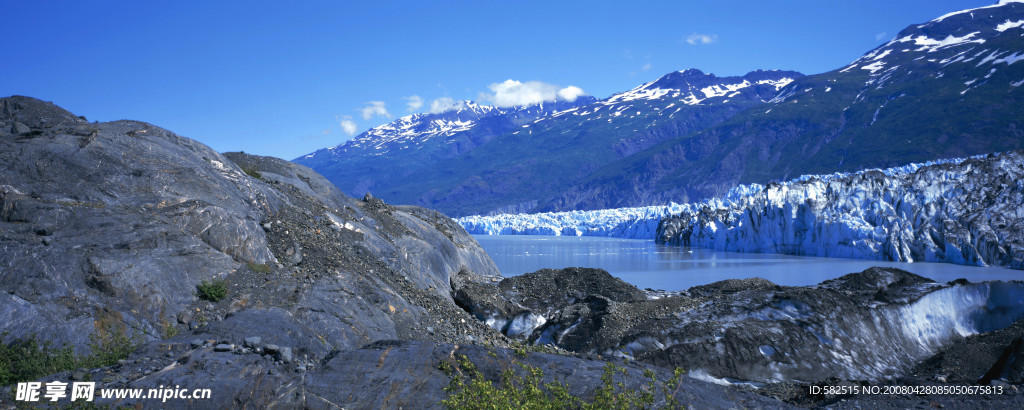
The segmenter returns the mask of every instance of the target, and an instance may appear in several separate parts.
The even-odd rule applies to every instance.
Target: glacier
[[[999,265],[1024,270],[1024,153],[1017,151],[906,168],[904,172],[865,171],[849,175],[836,174],[826,178],[806,177],[787,183],[771,184],[722,206],[708,204],[692,207],[662,220],[656,238],[656,242],[729,251],[779,253],[800,255],[902,261],[943,262],[978,266]]]
[[[821,175],[806,175],[781,183],[739,185],[730,190],[726,196],[693,203],[615,209],[464,217],[457,220],[469,233],[489,235],[566,235],[653,239],[657,242],[725,251],[779,253],[799,255],[901,261],[928,261],[982,266],[993,264],[1024,270],[1024,157],[1020,151],[998,154],[939,160],[890,168]]]
[[[672,204],[664,206],[655,206],[583,211],[552,212],[529,214],[503,214],[491,216],[468,216],[456,219],[470,234],[497,235],[518,235],[595,236],[651,239],[655,237],[659,222],[663,217],[681,212],[686,209],[686,205]]]

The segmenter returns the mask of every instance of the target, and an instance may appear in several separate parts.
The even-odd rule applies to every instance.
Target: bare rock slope
[[[520,360],[547,369],[546,380],[567,379],[574,394],[591,394],[599,384],[604,362],[593,357],[536,354],[512,355],[510,339],[473,317],[453,298],[460,290],[489,285],[499,274],[491,259],[461,227],[440,213],[425,208],[389,205],[371,196],[358,200],[347,197],[317,173],[287,161],[238,153],[220,154],[201,144],[150,124],[132,121],[91,123],[49,103],[26,97],[0,98],[0,243],[0,333],[5,344],[31,336],[72,347],[81,354],[89,353],[91,335],[115,332],[137,335],[143,346],[114,366],[43,377],[42,381],[92,379],[101,388],[212,388],[212,399],[160,402],[172,407],[438,407],[448,380],[437,364],[465,353],[494,381],[512,361]],[[676,397],[699,407],[724,407],[736,402],[751,407],[781,406],[780,401],[687,378]],[[215,279],[226,282],[226,297],[216,301],[198,299],[196,286]],[[649,368],[664,376],[667,370],[629,364],[622,380],[632,387],[641,385]],[[113,406],[156,404],[146,399],[99,400]],[[10,402],[6,388],[0,403]]]

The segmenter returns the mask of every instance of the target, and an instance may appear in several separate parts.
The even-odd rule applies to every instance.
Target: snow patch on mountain
[[[674,98],[687,105],[697,105],[710,98],[725,96],[754,85],[769,85],[774,87],[776,91],[780,90],[795,79],[787,76],[774,79],[763,79],[753,82],[743,77],[730,77],[720,78],[691,69],[676,72],[665,76],[656,81],[644,84],[628,91],[612,95],[603,103],[610,104],[641,100],[656,100],[666,98]],[[713,84],[693,84],[712,80]],[[676,83],[671,87],[667,87],[664,83]],[[693,81],[686,81],[687,77]]]
[[[930,53],[937,51],[943,48],[973,43],[982,44],[986,41],[981,38],[973,38],[981,33],[979,32],[973,32],[963,36],[959,36],[949,35],[942,39],[934,39],[923,35],[913,36],[906,36],[892,41],[892,43],[904,43],[911,42],[921,47],[912,51],[920,52],[922,51]]]
[[[1007,5],[1013,3],[1024,3],[1024,0],[1000,0],[997,4],[975,8],[962,10],[949,13],[932,20],[931,22],[940,22],[950,17],[958,15],[972,13],[981,10],[999,7]]]
[[[1024,26],[1024,20],[1020,20],[1016,21],[1006,20],[1005,22],[1000,24],[996,26],[996,31],[1001,32],[1014,28],[1019,28]]]
[[[481,105],[468,101],[460,101],[449,110],[439,114],[428,113],[411,115],[400,118],[396,121],[373,128],[342,145],[332,147],[327,150],[331,152],[346,149],[373,149],[368,155],[383,155],[394,149],[407,149],[411,146],[419,146],[431,139],[453,135],[459,132],[467,131],[475,125],[475,120],[485,116],[503,113],[510,110],[491,106]]]

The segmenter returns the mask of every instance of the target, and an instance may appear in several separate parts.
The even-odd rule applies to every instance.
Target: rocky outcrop
[[[1024,153],[1016,151],[957,162],[925,166],[911,173],[894,174],[874,171],[809,178],[781,184],[771,184],[730,201],[709,202],[708,206],[691,208],[662,220],[658,227],[657,242],[729,251],[781,253],[803,255],[906,261],[927,261],[977,265],[1000,265],[1018,269],[1024,268],[1024,218],[1019,205],[1024,202]]]
[[[547,270],[500,280],[493,262],[461,227],[438,212],[416,207],[389,205],[369,194],[361,200],[349,198],[311,170],[282,160],[239,153],[219,154],[200,144],[151,125],[137,122],[88,123],[53,105],[24,97],[0,98],[0,159],[7,165],[0,172],[0,331],[6,343],[31,335],[87,352],[91,335],[118,330],[141,338],[142,347],[115,365],[46,376],[41,381],[97,381],[97,388],[212,389],[210,399],[159,401],[168,407],[437,407],[449,379],[438,365],[465,354],[491,381],[519,362],[545,370],[544,381],[565,381],[571,393],[586,398],[600,386],[605,364],[611,359],[627,370],[615,376],[629,389],[641,388],[653,376],[667,381],[674,366],[689,370],[673,397],[693,407],[785,407],[784,403],[744,390],[711,384],[740,380],[764,385],[768,394],[782,397],[787,383],[841,379],[882,380],[914,374],[913,366],[956,367],[951,349],[976,334],[994,346],[966,355],[992,365],[978,366],[993,383],[1018,380],[1024,287],[1021,283],[941,284],[895,269],[873,269],[809,287],[787,288],[759,279],[725,281],[675,293],[644,292],[596,268]],[[217,301],[198,299],[196,284],[223,278],[227,296]],[[101,406],[150,406],[156,400],[99,399]],[[517,340],[540,345],[551,354],[509,349]],[[9,403],[9,390],[3,389],[0,399]]]
[[[715,380],[767,383],[837,379],[879,382],[916,373],[912,367],[969,336],[996,331],[1024,318],[1024,283],[1010,282],[940,284],[911,273],[891,268],[873,268],[807,287],[783,287],[758,278],[717,282],[676,293],[647,294],[614,278],[602,270],[573,268],[561,270],[548,270],[506,279],[491,289],[479,292],[480,298],[465,297],[461,304],[490,315],[482,318],[508,335],[539,344],[549,344],[575,352],[629,357],[666,368],[682,367]],[[1012,347],[1013,336],[995,344],[1010,351],[1002,361],[1010,364],[1020,349]],[[494,292],[516,308],[492,308]],[[982,362],[983,371],[993,367],[999,354]],[[1012,365],[1005,365],[1010,378],[1017,374]]]
[[[512,352],[508,338],[467,312],[465,295],[495,286],[499,273],[491,260],[463,229],[439,212],[416,207],[389,205],[371,195],[352,200],[310,169],[278,159],[237,153],[219,154],[196,142],[151,125],[133,121],[89,123],[52,104],[25,97],[0,98],[0,249],[0,331],[4,344],[31,336],[87,354],[91,335],[125,332],[143,345],[116,365],[46,376],[41,381],[96,381],[97,388],[212,389],[210,400],[98,399],[100,405],[194,407],[438,407],[448,380],[437,364],[465,353],[492,380],[516,360],[547,370],[546,380],[567,381],[573,394],[590,395],[599,385],[605,362],[576,356]],[[733,402],[761,408],[782,405],[771,399],[686,378],[675,397],[699,407],[724,407]],[[631,363],[620,379],[629,386],[641,386],[649,369],[667,380],[667,370]],[[227,296],[217,301],[198,299],[197,284],[223,279]],[[624,301],[643,297],[635,290],[608,294]],[[505,300],[503,310],[521,309],[495,292],[494,302]],[[9,389],[1,390],[0,403],[12,402]],[[552,286],[584,286],[579,279]],[[585,291],[603,293],[599,285]]]
[[[51,104],[23,97],[1,99],[4,130],[18,122],[31,130],[0,139],[0,212],[4,234],[0,238],[0,289],[0,329],[9,341],[34,334],[57,343],[68,343],[84,353],[93,333],[107,326],[142,332],[148,340],[181,330],[207,331],[220,337],[259,336],[269,341],[281,336],[278,329],[292,329],[281,343],[320,357],[332,349],[355,349],[378,340],[411,339],[457,342],[501,338],[487,328],[477,324],[452,302],[450,285],[453,280],[475,280],[499,274],[492,261],[463,230],[439,213],[414,207],[394,207],[372,199],[361,201],[348,198],[318,174],[286,161],[237,153],[221,155],[198,143],[149,124],[131,121],[91,124]],[[195,286],[210,279],[226,279],[228,297],[216,303],[197,299]],[[232,315],[259,319],[221,321]]]

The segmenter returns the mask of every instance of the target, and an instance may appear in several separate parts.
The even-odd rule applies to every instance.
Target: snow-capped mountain
[[[603,164],[620,160],[667,139],[690,133],[721,122],[745,108],[763,103],[776,96],[780,88],[803,75],[785,71],[758,71],[735,77],[719,77],[692,69],[668,74],[657,80],[602,100],[584,96],[571,103],[563,101],[528,107],[498,108],[465,103],[441,113],[412,115],[373,129],[342,145],[322,150],[295,160],[322,173],[347,192],[357,196],[367,191],[392,202],[425,205],[456,215],[502,210],[528,210],[591,177],[591,172]]]
[[[513,130],[540,117],[595,101],[593,97],[581,96],[571,101],[561,100],[525,106],[503,107],[480,105],[470,101],[461,101],[442,112],[413,114],[371,129],[340,145],[320,150],[294,160],[294,162],[311,167],[327,177],[344,191],[358,196],[371,190],[376,194],[380,191],[387,192],[390,181],[403,179],[422,168],[469,151],[499,135]]]
[[[702,71],[695,69],[688,69],[668,74],[653,82],[644,84],[628,91],[616,94],[604,101],[607,105],[636,100],[655,100],[667,97],[678,100],[687,105],[697,105],[708,99],[718,97],[731,98],[739,96],[746,88],[761,86],[768,86],[776,91],[803,75],[793,72],[786,72],[779,76],[778,72],[754,71],[742,77],[733,77],[719,78],[713,75],[705,75]]]
[[[371,129],[340,145],[320,150],[302,157],[301,160],[313,160],[323,156],[344,156],[348,155],[379,156],[386,155],[394,151],[414,150],[427,144],[439,142],[446,144],[451,144],[457,142],[456,135],[472,130],[493,117],[501,117],[512,122],[529,120],[555,112],[594,101],[594,97],[582,96],[571,102],[561,101],[542,103],[527,106],[503,107],[481,105],[471,101],[459,101],[445,111],[438,113],[422,113],[406,116],[389,123]]]
[[[868,77],[853,103],[865,102],[868,89],[896,91],[905,83],[927,79],[937,82],[944,80],[962,84],[958,93],[962,96],[972,91],[981,92],[988,87],[1003,91],[1020,87],[1024,82],[1021,69],[1012,65],[1024,58],[1021,37],[1024,37],[1024,4],[1019,1],[1002,1],[995,5],[949,13],[927,23],[906,28],[893,39],[836,72],[829,80],[838,81],[848,73],[867,72]],[[890,93],[887,100],[877,107],[873,120],[877,120],[888,101],[913,96],[906,92]],[[802,90],[797,87],[778,99],[779,103],[814,90]]]
[[[599,176],[564,193],[576,201],[570,207],[554,202],[549,209],[596,209],[691,201],[721,195],[737,184],[783,180],[799,175],[884,167],[941,158],[961,157],[1024,148],[1024,42],[1024,3],[1005,2],[992,6],[956,12],[904,29],[895,37],[850,64],[830,72],[798,78],[783,87],[768,103],[749,109],[716,126],[659,144],[598,172]]]
[[[320,151],[297,161],[323,173],[345,191],[356,196],[368,190],[390,202],[423,205],[454,215],[620,208],[691,202],[726,194],[734,185],[785,180],[797,175],[891,167],[899,164],[1024,149],[1024,36],[1024,2],[1003,2],[995,5],[947,14],[928,22],[909,26],[892,39],[847,65],[830,72],[809,76],[783,71],[756,71],[740,77],[721,77],[686,69],[602,100],[514,117],[499,110],[484,118],[413,116],[372,131],[337,149]]]

